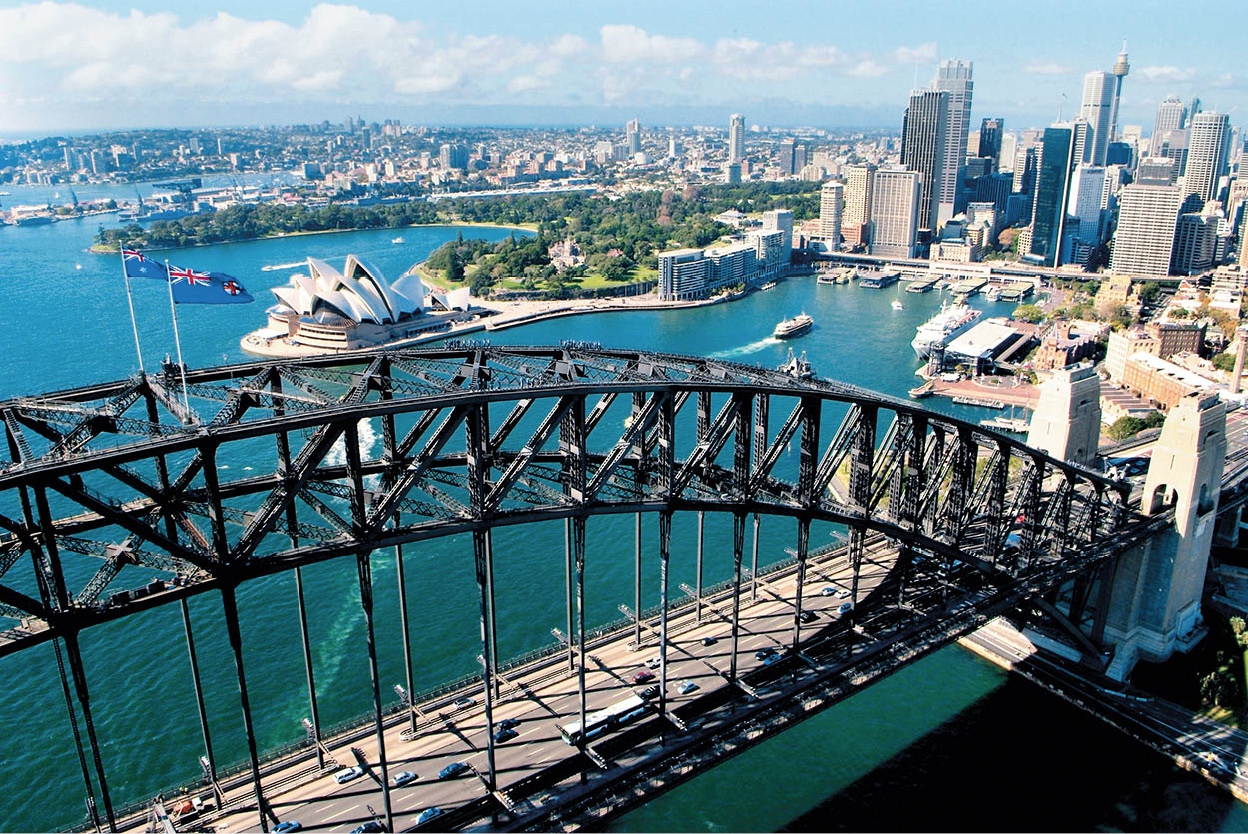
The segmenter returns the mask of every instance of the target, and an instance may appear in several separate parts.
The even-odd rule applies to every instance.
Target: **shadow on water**
[[[788,832],[847,831],[1243,831],[1248,812],[1228,794],[1093,717],[1023,679],[1011,676],[1006,682],[900,752],[780,829]]]

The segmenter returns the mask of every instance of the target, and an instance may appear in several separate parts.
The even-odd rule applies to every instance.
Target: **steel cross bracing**
[[[1070,573],[1106,555],[1133,526],[1121,485],[976,426],[840,382],[795,379],[780,372],[697,357],[567,346],[507,348],[468,346],[241,365],[186,372],[191,414],[182,413],[181,375],[166,367],[160,374],[0,403],[8,457],[0,457],[0,619],[0,656],[190,594],[329,559],[492,526],[611,512],[703,510],[776,515],[846,524],[856,568],[868,534],[882,533],[904,547],[907,589],[948,588],[953,567],[967,564],[995,585],[1027,584]]]

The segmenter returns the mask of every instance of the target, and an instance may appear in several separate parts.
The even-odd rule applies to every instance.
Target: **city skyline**
[[[1003,116],[1007,128],[1040,127],[1077,108],[1086,73],[1110,68],[1124,38],[1133,62],[1117,122],[1150,126],[1158,103],[1171,93],[1232,115],[1248,93],[1248,83],[1224,56],[1235,54],[1230,38],[1248,22],[1248,9],[1231,5],[1208,12],[1226,25],[1210,26],[1201,41],[1176,39],[1159,22],[1164,7],[1155,2],[1097,4],[1099,22],[1089,20],[1087,6],[1063,0],[1046,8],[1045,18],[1064,19],[1063,8],[1083,21],[1060,37],[1019,43],[1017,33],[1036,24],[1033,5],[1005,3],[973,21],[932,15],[928,5],[900,0],[873,5],[869,14],[850,4],[786,3],[779,14],[760,15],[751,4],[728,2],[714,16],[642,0],[625,9],[600,10],[558,2],[517,14],[513,6],[478,1],[468,29],[462,8],[421,8],[417,16],[396,1],[370,0],[365,8],[340,4],[266,3],[262,12],[235,0],[220,0],[207,9],[184,3],[141,4],[107,1],[24,3],[0,10],[0,129],[13,136],[137,127],[207,126],[336,120],[347,114],[444,124],[555,125],[621,123],[635,117],[646,124],[722,124],[729,112],[742,112],[748,126],[896,127],[909,90],[927,83],[940,60],[959,59],[975,62],[975,117]]]

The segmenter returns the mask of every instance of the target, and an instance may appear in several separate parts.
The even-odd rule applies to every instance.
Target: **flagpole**
[[[136,348],[136,353],[139,365],[140,373],[144,374],[144,368],[132,298],[131,289],[128,273],[125,267],[125,262],[124,245],[118,245],[121,252],[123,271],[123,277],[125,281],[126,291],[132,327]]]
[[[179,367],[181,372],[182,390],[186,416],[185,421],[190,422],[190,413],[185,368],[182,356],[176,313],[176,307],[173,296],[172,289],[173,278],[169,275],[167,282],[171,312],[171,318],[173,326]],[[169,265],[166,258],[165,262],[167,275],[169,271]]]

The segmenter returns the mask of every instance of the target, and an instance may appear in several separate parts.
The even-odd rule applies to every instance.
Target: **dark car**
[[[704,646],[710,646],[714,645],[718,642],[718,638],[708,636],[701,638],[701,644]]]
[[[374,820],[363,823],[352,830],[352,834],[374,834],[377,832],[386,832],[387,830],[383,823]]]
[[[417,825],[423,824],[440,816],[443,812],[439,807],[433,806],[421,812],[417,819]]]
[[[457,761],[447,765],[439,771],[438,778],[442,780],[453,778],[468,770],[467,762]]]
[[[632,678],[633,683],[638,684],[648,683],[650,681],[654,680],[655,676],[653,673],[648,670],[640,670],[634,674]]]
[[[649,700],[655,698],[659,695],[659,688],[656,684],[645,688],[639,691],[638,694],[642,699]]]
[[[284,834],[287,832],[296,832],[301,830],[302,826],[300,822],[293,820],[282,821],[271,830],[276,834]]]
[[[766,647],[755,652],[756,659],[766,661],[769,657],[778,656],[778,651],[773,647]]]
[[[769,666],[779,662],[783,659],[783,655],[776,653],[768,656],[762,661],[765,666]]]
[[[809,623],[817,619],[817,615],[815,612],[808,610],[803,610],[799,616],[799,621],[804,624]]]
[[[497,722],[497,730],[504,730],[513,729],[519,726],[520,722],[518,719],[512,718],[506,718]]]
[[[515,729],[509,728],[500,729],[494,733],[493,738],[496,743],[503,743],[518,736],[518,733]]]

